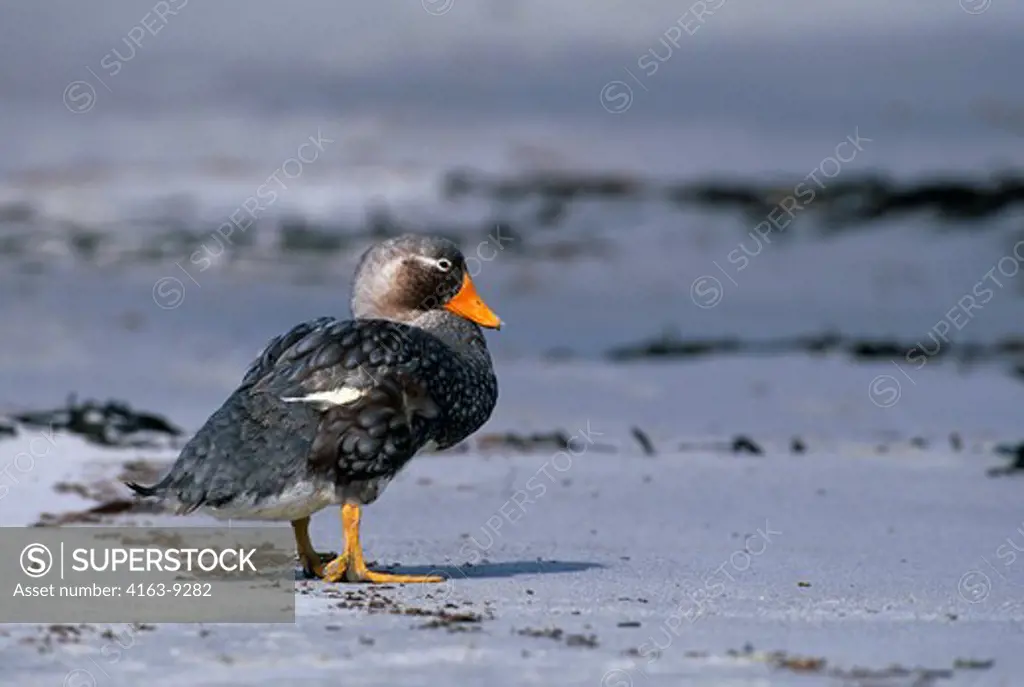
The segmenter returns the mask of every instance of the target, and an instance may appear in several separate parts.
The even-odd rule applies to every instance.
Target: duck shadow
[[[489,562],[471,565],[399,566],[387,568],[388,572],[415,575],[436,575],[451,579],[482,579],[507,578],[525,575],[539,575],[571,573],[607,567],[599,563],[576,561],[532,561]]]
[[[371,569],[390,573],[412,575],[431,575],[440,576],[450,580],[467,579],[489,579],[508,578],[525,575],[541,575],[571,573],[594,569],[606,568],[603,564],[579,561],[517,561],[456,565],[451,564],[427,566],[402,566],[370,565]],[[298,569],[296,573],[296,580],[308,579],[302,570]]]

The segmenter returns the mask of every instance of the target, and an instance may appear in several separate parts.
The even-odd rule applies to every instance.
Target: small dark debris
[[[732,440],[731,449],[734,453],[745,453],[753,455],[763,455],[763,449],[750,438],[743,435],[738,435]]]
[[[484,619],[481,614],[470,612],[450,612],[442,610],[424,613],[420,612],[414,613],[406,613],[413,615],[433,615],[434,619],[418,626],[419,629],[435,629],[444,628],[451,632],[462,632],[479,630],[479,628],[471,628],[465,626],[469,624],[481,623]],[[422,609],[414,609],[417,611],[422,611]]]
[[[956,658],[952,667],[957,670],[987,670],[992,668],[994,664],[994,659],[983,660]]]
[[[814,657],[803,657],[789,656],[784,654],[774,657],[772,662],[775,667],[779,669],[784,669],[799,673],[818,673],[825,669],[826,665],[825,659]]]
[[[536,638],[548,638],[558,641],[564,636],[564,630],[557,628],[539,629],[529,628],[525,628],[518,631],[517,634],[524,636]]]
[[[876,670],[856,667],[849,670],[832,670],[830,674],[839,679],[864,682],[871,681],[891,680],[897,678],[915,678],[912,684],[927,686],[940,679],[948,680],[954,678],[954,672],[949,669],[909,668],[898,665]]]
[[[854,359],[865,360],[872,360],[883,359],[887,360],[902,359],[908,350],[901,345],[892,341],[874,341],[866,340],[852,343],[849,348],[849,353]]]
[[[806,445],[800,437],[793,437],[791,441],[790,446],[791,453],[798,454],[802,454],[806,452]]]
[[[651,358],[687,358],[707,356],[712,354],[733,353],[741,352],[741,343],[735,339],[707,340],[685,340],[672,333],[665,333],[659,336],[646,341],[613,349],[607,354],[610,359],[616,361],[626,361]]]
[[[641,627],[641,623],[637,621],[622,621],[617,624],[617,627],[624,628],[636,628]]]
[[[0,417],[0,437],[17,437],[17,426],[12,420],[4,417]]]
[[[442,609],[410,608],[396,608],[388,612],[404,615],[425,615],[433,618],[416,627],[420,630],[433,630],[444,629],[450,632],[478,632],[479,628],[469,626],[483,621],[483,615],[469,611],[451,611]]]
[[[726,653],[732,657],[763,660],[777,669],[806,674],[823,674],[844,682],[855,682],[859,684],[887,684],[894,680],[907,680],[906,684],[925,686],[930,685],[941,679],[950,679],[955,675],[952,669],[908,668],[897,664],[879,670],[855,667],[850,669],[833,668],[828,670],[825,658],[795,656],[782,651],[763,653],[755,652],[753,646],[747,643],[742,650],[731,650]],[[991,667],[991,662],[978,662],[978,669],[984,669]]]
[[[433,613],[439,618],[451,623],[477,623],[482,622],[484,618],[481,614],[470,612],[449,612],[443,611]]]
[[[159,448],[175,445],[173,440],[182,435],[183,431],[164,418],[153,413],[135,411],[126,403],[112,400],[102,403],[92,400],[79,403],[74,395],[70,395],[66,407],[45,411],[33,411],[11,415],[12,419],[24,426],[37,429],[62,430],[80,436],[90,443],[110,447]]]
[[[632,435],[639,443],[646,456],[653,456],[656,452],[654,446],[649,437],[643,430],[638,427],[633,427],[631,430]]]
[[[583,440],[578,437],[574,437],[564,430],[556,430],[551,432],[526,434],[511,432],[482,435],[477,441],[477,445],[480,450],[490,450],[508,448],[524,453],[555,450],[562,451],[567,451],[583,447],[587,451],[609,453],[617,451],[614,446],[592,443],[583,444]],[[578,451],[573,455],[579,455]]]
[[[590,634],[591,635],[573,634],[567,636],[565,642],[567,646],[572,647],[596,648],[599,644],[596,635]]]
[[[31,526],[41,527],[61,526],[71,524],[95,524],[105,522],[104,516],[121,515],[131,513],[160,513],[160,505],[140,500],[112,499],[86,510],[69,512],[61,514],[42,513],[39,520]]]
[[[953,451],[960,451],[963,447],[963,442],[958,432],[952,432],[949,437],[950,445]]]
[[[798,581],[797,584],[798,587],[805,588],[811,587],[811,583],[804,581]]]
[[[56,637],[62,642],[77,642],[82,633],[82,629],[73,625],[61,624],[52,624],[47,627],[47,632]]]
[[[1009,456],[1013,459],[1009,465],[1001,467],[988,469],[987,474],[992,477],[1006,475],[1010,475],[1024,470],[1024,441],[1014,445],[999,445],[994,449],[997,454]]]
[[[739,650],[733,649],[727,650],[726,655],[733,657],[749,657],[755,653],[754,645],[748,642],[744,644],[743,648]]]
[[[432,618],[427,622],[414,627],[421,629],[433,629],[444,628],[452,632],[475,631],[480,628],[470,628],[469,625],[481,623],[485,619],[492,619],[493,613],[489,611],[485,614],[476,613],[469,611],[456,611],[446,610],[452,606],[449,602],[442,608],[404,607],[382,591],[388,591],[394,587],[380,587],[366,590],[360,589],[347,590],[335,597],[343,599],[336,604],[338,608],[364,611],[371,614],[380,613],[418,617]],[[361,643],[368,643],[361,638]]]
[[[524,452],[555,449],[560,450],[567,450],[570,446],[571,437],[562,429],[547,433],[535,433],[527,435],[510,432],[499,434],[492,434],[481,436],[477,442],[480,449],[501,448],[511,448]]]
[[[922,450],[927,448],[928,444],[927,440],[923,437],[914,437],[910,439],[910,445],[914,447]]]
[[[572,634],[566,634],[561,628],[547,628],[543,629],[525,628],[517,631],[517,635],[536,638],[545,638],[560,641],[564,640],[567,646],[574,647],[585,647],[592,648],[598,646],[598,642],[595,635]]]

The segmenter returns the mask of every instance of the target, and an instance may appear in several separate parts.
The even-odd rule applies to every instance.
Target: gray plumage
[[[138,494],[172,500],[180,513],[203,508],[223,517],[297,520],[333,503],[371,503],[416,453],[430,443],[447,449],[473,433],[489,418],[497,399],[497,383],[481,327],[443,308],[459,289],[466,268],[464,258],[453,243],[437,238],[401,237],[374,246],[360,261],[353,287],[352,309],[358,319],[342,320],[326,317],[304,322],[270,341],[246,372],[239,386],[188,443],[168,473],[153,487],[130,485]]]

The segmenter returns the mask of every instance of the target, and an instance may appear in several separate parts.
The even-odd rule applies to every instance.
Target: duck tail
[[[145,486],[134,482],[125,482],[126,486],[133,490],[139,497],[151,497],[160,496],[163,491],[159,483],[150,487]]]

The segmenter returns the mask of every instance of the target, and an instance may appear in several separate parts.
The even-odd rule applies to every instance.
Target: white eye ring
[[[443,272],[449,272],[452,268],[452,262],[446,258],[441,258],[435,262],[437,268]]]

